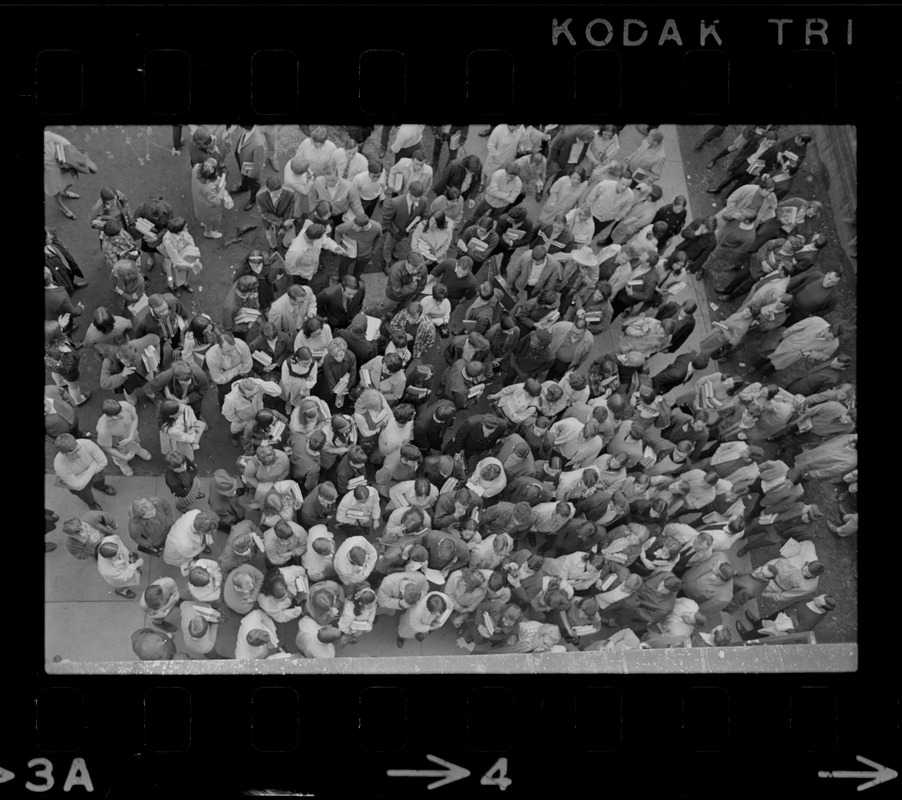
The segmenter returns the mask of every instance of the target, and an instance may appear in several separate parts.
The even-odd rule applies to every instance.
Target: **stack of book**
[[[183,250],[182,255],[186,260],[195,260],[200,258],[200,252],[198,248],[194,245],[189,245]]]
[[[468,398],[470,399],[479,397],[483,392],[485,388],[485,383],[480,383],[470,388],[468,394]]]
[[[220,622],[222,615],[220,611],[209,606],[195,603],[194,607],[198,614],[209,622],[212,623],[216,623]]]
[[[235,318],[236,324],[245,324],[252,325],[258,320],[261,314],[260,309],[246,308],[241,308]]]
[[[67,162],[65,152],[65,146],[61,143],[57,143],[55,146],[55,156],[57,161],[61,164],[66,164]]]
[[[135,221],[135,226],[143,236],[154,236],[154,225],[149,220],[139,217]]]
[[[521,229],[510,228],[504,233],[503,237],[507,244],[513,246],[520,242],[520,240],[524,238],[526,231]],[[475,242],[479,240],[471,240]]]
[[[431,246],[424,240],[420,238],[417,243],[417,251],[430,261],[437,261],[437,258],[433,251]],[[425,288],[423,293],[425,294]]]
[[[147,370],[149,378],[153,376],[159,367],[159,354],[154,346],[150,344],[144,351],[142,358],[144,364]]]
[[[272,357],[264,351],[259,350],[252,353],[252,359],[257,361],[265,367],[270,367],[273,361]]]
[[[351,490],[359,486],[367,485],[367,480],[365,475],[361,475],[353,478],[348,481],[348,489]]]
[[[270,445],[279,443],[285,430],[285,423],[280,420],[276,420],[273,424],[270,434],[265,443]]]
[[[487,611],[483,613],[483,623],[485,628],[490,636],[494,634],[496,629],[489,613]]]

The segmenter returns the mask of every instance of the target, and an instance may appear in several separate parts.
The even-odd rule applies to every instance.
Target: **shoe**
[[[164,621],[151,620],[152,624],[157,628],[167,633],[175,633],[176,629],[175,625],[164,620]]]
[[[80,199],[80,195],[70,190],[65,190],[67,191],[62,192],[62,196],[68,199]]]
[[[94,502],[95,503],[89,504],[89,509],[95,511],[103,511],[103,508],[98,503]]]
[[[162,552],[162,548],[155,548],[150,546],[142,545],[138,545],[137,550],[142,553],[155,557],[159,557]]]
[[[405,643],[405,639],[404,639],[399,636],[400,637],[397,637],[396,643],[398,648],[403,648]]]
[[[718,195],[716,194],[720,194],[720,190],[716,189],[707,189],[709,190],[704,190],[708,193]]]
[[[744,612],[747,619],[753,626],[760,624],[761,620],[757,617],[748,609]]]
[[[490,128],[478,133],[479,137],[484,138],[490,137],[492,129]]]
[[[535,547],[537,544],[537,540],[536,536],[534,532],[529,532],[526,537],[528,542],[530,546]]]
[[[752,633],[751,629],[745,627],[739,620],[735,620],[734,623],[737,631],[743,639],[746,639],[748,635]]]
[[[80,406],[85,404],[89,400],[92,395],[92,390],[87,391],[82,393],[83,400],[82,398],[81,402],[76,403],[76,406]]]
[[[714,168],[715,164],[715,162],[710,160],[706,166],[706,170],[710,170]]]
[[[104,493],[110,496],[114,496],[118,492],[111,486],[107,485],[102,487],[95,487]]]
[[[184,284],[179,288],[186,292],[190,293],[194,292],[193,288],[188,284]]]
[[[229,193],[233,195],[236,194],[243,193],[249,191],[248,187],[243,187],[239,185],[233,188],[228,189]]]
[[[206,494],[202,493],[198,493],[197,498],[198,499],[202,499],[206,498]]]
[[[217,239],[222,238],[223,234],[219,231],[214,231],[210,232],[205,232],[203,237],[210,239]]]
[[[175,157],[180,156],[181,152],[181,150],[176,148],[172,148],[171,151],[171,156]]]
[[[53,551],[57,549],[57,544],[49,542],[45,542],[45,553],[48,553]]]
[[[248,212],[255,208],[256,204],[255,200],[251,199],[243,208],[243,211]]]
[[[207,547],[206,545],[202,551],[202,553],[208,555],[212,553],[212,549],[209,545]]]
[[[132,477],[134,474],[133,470],[128,466],[124,465],[120,467],[121,475],[128,477]]]
[[[70,210],[63,205],[60,210],[68,219],[73,220],[77,219],[76,215]]]
[[[749,550],[748,546],[744,546],[737,551],[736,556],[740,558],[746,556]]]
[[[238,447],[240,444],[240,439],[236,436],[231,436],[230,439],[230,444],[235,447]]]
[[[151,460],[152,456],[150,452],[143,448],[136,451],[136,455],[143,460],[147,461]]]
[[[387,151],[387,147],[385,146],[381,146],[378,152],[378,158],[382,158],[385,157]]]
[[[134,599],[136,595],[133,590],[127,589],[117,589],[113,591],[117,595],[129,599]]]
[[[83,278],[76,277],[72,280],[76,289],[84,287],[88,285],[88,281]]]

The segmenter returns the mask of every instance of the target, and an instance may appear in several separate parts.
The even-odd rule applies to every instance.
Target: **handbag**
[[[222,194],[222,205],[226,210],[230,210],[234,208],[234,201],[230,194],[224,188]]]

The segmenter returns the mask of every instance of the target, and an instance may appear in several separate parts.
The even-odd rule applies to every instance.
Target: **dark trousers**
[[[383,125],[381,129],[380,140],[381,147],[386,148],[388,147],[389,141],[392,125]]]
[[[235,381],[247,376],[240,376],[224,384],[216,384],[217,388],[218,401],[221,409],[222,408],[226,395],[230,392]]]
[[[419,142],[406,148],[401,148],[395,156],[395,163],[396,163],[403,158],[408,158],[412,157],[413,153],[420,149],[422,145],[422,140]]]
[[[258,179],[243,175],[241,182],[238,187],[230,191],[234,194],[249,191],[251,201],[255,198],[261,187],[260,181]]]
[[[711,192],[722,192],[727,187],[735,183],[734,190],[754,180],[756,176],[750,174],[744,169],[740,171],[729,173],[723,182],[719,186],[714,188]]]
[[[183,140],[183,125],[172,125],[172,145],[174,149],[181,149]]]
[[[355,275],[359,275],[363,274],[372,261],[372,253],[354,258],[343,256],[339,258],[338,276],[339,282],[346,274]]]
[[[600,221],[596,218],[593,217],[593,221],[594,229],[593,236],[597,236],[600,232],[615,220],[610,220]]]
[[[727,127],[723,125],[714,125],[704,134],[702,136],[695,145],[695,150],[698,151],[702,149],[705,145],[713,141],[721,136]]]
[[[368,217],[372,218],[378,204],[379,199],[378,197],[371,200],[361,200],[361,204],[364,212]]]
[[[733,298],[737,297],[744,293],[749,291],[756,281],[747,266],[740,269],[736,276],[727,285],[721,292],[729,295]]]
[[[779,221],[775,218],[771,218],[760,225],[756,231],[756,238],[751,247],[749,252],[754,253],[768,241],[776,238],[788,236],[783,230]]]
[[[710,163],[712,166],[727,155],[730,151],[726,148],[724,148],[713,157]]]
[[[97,504],[93,492],[93,487],[102,490],[107,486],[104,473],[101,472],[95,475],[90,483],[82,489],[78,490],[69,489],[70,493],[80,498],[89,506]]]
[[[439,164],[441,153],[445,143],[440,136],[436,136],[434,140],[432,159],[432,165],[436,175],[438,172]],[[457,150],[449,150],[448,163],[454,160],[457,156]],[[464,138],[463,133],[460,139]]]

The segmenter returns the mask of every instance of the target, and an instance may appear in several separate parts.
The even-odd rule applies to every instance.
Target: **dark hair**
[[[92,321],[95,328],[102,333],[108,333],[112,331],[115,325],[115,317],[109,309],[103,306],[99,306],[95,310]]]
[[[184,217],[172,217],[167,224],[167,229],[173,233],[178,233],[186,229],[187,223]]]

